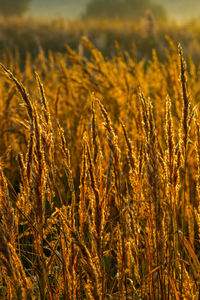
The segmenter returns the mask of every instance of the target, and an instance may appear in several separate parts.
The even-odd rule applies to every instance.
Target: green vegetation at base
[[[21,16],[28,8],[30,4],[31,0],[0,0],[0,14],[5,15],[16,15]]]

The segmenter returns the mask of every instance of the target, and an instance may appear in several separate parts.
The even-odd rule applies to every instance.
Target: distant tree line
[[[28,9],[29,3],[30,5],[31,0],[0,0],[0,14],[5,15],[21,15]]]
[[[86,10],[84,16],[86,18],[117,18],[136,21],[142,17],[149,8],[156,19],[162,19],[162,20],[166,19],[166,12],[162,5],[157,3],[152,2],[152,0],[88,0],[86,6]],[[34,0],[0,0],[0,14],[7,15],[21,15],[29,8],[29,4]],[[62,0],[64,2],[69,3],[75,0]],[[45,0],[47,4],[53,1],[52,0]],[[59,2],[60,0],[53,0],[56,6],[57,1]],[[80,4],[81,4],[81,0],[79,0]]]
[[[150,0],[90,0],[88,3],[85,15],[85,17],[104,18],[117,18],[136,21],[142,17],[149,8],[156,19],[160,19],[165,20],[167,17],[166,12],[163,6],[157,3],[155,3]]]

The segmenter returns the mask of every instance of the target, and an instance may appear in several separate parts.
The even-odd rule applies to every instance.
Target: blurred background
[[[165,12],[169,17],[178,20],[187,20],[191,18],[195,18],[200,16],[200,0],[41,0],[1,0],[1,12],[8,14],[20,14],[25,12],[29,15],[43,17],[64,17],[72,19],[74,18],[78,18],[84,15],[90,16],[92,15],[108,17],[129,17],[137,15],[139,18],[146,9],[150,9],[159,17]]]
[[[143,12],[147,9],[152,9],[155,14],[159,17],[159,12],[161,15],[165,12],[171,18],[181,21],[187,20],[191,18],[195,18],[200,16],[200,0],[131,0],[64,0],[16,0],[18,2],[22,2],[27,3],[27,13],[31,15],[38,16],[43,16],[47,17],[54,16],[60,16],[68,18],[78,18],[84,15],[84,14],[88,15],[93,14],[101,16],[110,17],[115,16],[122,17],[122,10],[123,12],[123,17],[127,16],[128,17],[134,16],[136,15],[141,16]],[[7,0],[6,3],[13,2],[17,2],[15,1],[9,1]]]
[[[176,44],[181,43],[186,54],[190,54],[196,63],[200,58],[200,0],[0,0],[0,54],[6,50],[19,53],[23,55],[29,52],[34,59],[42,49],[46,54],[50,51],[57,52],[66,52],[66,45],[69,45],[73,50],[81,51],[80,40],[83,35],[87,36],[104,55],[110,57],[115,52],[115,40],[119,43],[121,49],[135,55],[138,60],[151,58],[152,54],[152,49],[156,49],[160,59],[164,59],[166,54],[164,50],[168,43],[168,37]]]

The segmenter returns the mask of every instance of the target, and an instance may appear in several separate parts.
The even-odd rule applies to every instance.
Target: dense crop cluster
[[[176,48],[170,41],[165,62],[160,63],[154,51],[152,60],[145,63],[136,61],[116,45],[117,55],[108,61],[85,37],[82,42],[89,54],[87,58],[68,48],[68,54],[45,56],[42,50],[34,61],[27,55],[25,67],[21,72],[20,61],[5,54],[0,76],[0,288],[0,299],[184,299],[199,299],[200,264],[199,260],[200,238],[200,128],[198,103],[200,90],[199,73],[192,61],[186,66],[181,47]]]

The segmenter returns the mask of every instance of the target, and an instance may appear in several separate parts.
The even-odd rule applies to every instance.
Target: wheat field
[[[45,55],[41,48],[36,60],[27,54],[24,70],[20,65],[20,57],[14,57],[8,53],[3,56],[0,74],[0,280],[0,299],[92,299],[96,300],[111,299],[200,299],[200,134],[199,101],[200,89],[199,68],[189,59],[187,65],[181,46],[176,47],[169,39],[165,60],[160,62],[154,50],[151,60],[138,62],[116,44],[116,55],[108,60],[84,37],[81,45],[90,54],[86,57],[68,48],[67,54],[53,54]]]

